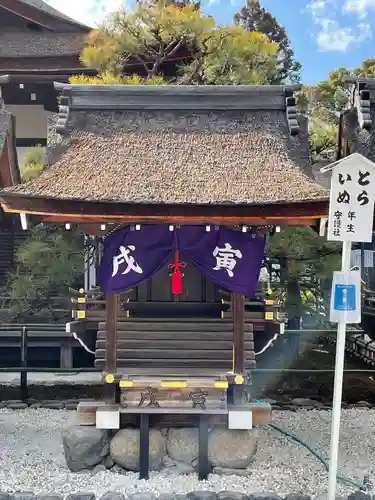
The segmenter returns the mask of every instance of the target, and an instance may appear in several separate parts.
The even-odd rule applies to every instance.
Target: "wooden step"
[[[229,307],[219,302],[189,302],[185,301],[181,302],[168,301],[162,302],[130,302],[124,303],[121,307],[125,310],[144,312],[172,310],[184,312],[182,311],[186,311],[195,310],[198,312],[208,312],[212,311],[212,312],[224,310]]]
[[[212,368],[199,368],[199,370],[193,367],[175,368],[163,365],[160,367],[155,367],[152,365],[148,364],[146,368],[140,367],[138,362],[138,366],[127,369],[121,368],[117,370],[117,373],[125,377],[144,377],[157,376],[163,378],[195,377],[214,377],[221,380],[227,379],[227,373],[232,370],[232,367],[228,369]],[[104,360],[97,360],[95,366],[102,369],[104,368]],[[249,362],[253,364],[253,361]]]
[[[155,341],[179,341],[179,342],[188,340],[193,341],[233,341],[233,333],[224,331],[214,332],[204,331],[206,332],[196,331],[151,331],[124,330],[117,332],[117,340],[132,340]],[[106,331],[99,331],[97,335],[97,340],[106,340]],[[245,341],[253,341],[253,332],[245,332],[244,337]]]
[[[178,349],[185,353],[193,348],[197,350],[208,351],[212,350],[213,351],[232,351],[233,347],[233,341],[227,340],[208,341],[204,339],[199,339],[195,341],[193,346],[192,345],[192,340],[186,340],[186,338],[180,340],[173,338],[169,340],[164,339],[159,339],[154,343],[144,339],[134,339],[130,340],[126,338],[117,339],[117,349],[146,349],[151,347],[155,347],[159,350],[169,350]],[[99,338],[96,343],[96,349],[100,350],[104,350],[106,346],[106,342],[105,338]],[[254,351],[254,342],[250,341],[245,342],[245,350],[250,351]]]
[[[123,359],[117,358],[117,372],[129,374],[133,369],[137,369],[139,373],[143,373],[149,375],[155,373],[156,368],[167,377],[169,372],[174,375],[180,374],[185,374],[184,369],[189,367],[191,370],[191,374],[201,375],[200,369],[205,369],[206,370],[211,369],[218,372],[223,373],[231,371],[233,367],[232,360],[202,359],[183,359],[179,360],[173,359],[154,359],[150,360],[130,359]],[[104,369],[104,357],[95,358],[95,368]],[[245,363],[245,369],[255,368],[255,360],[247,360]]]
[[[170,359],[174,360],[187,359],[193,361],[201,359],[205,360],[209,359],[224,360],[228,359],[232,361],[232,349],[228,350],[206,350],[192,349],[188,350],[176,349],[168,349],[164,350],[155,348],[145,349],[121,349],[117,349],[117,355],[118,359],[127,359],[152,360],[156,358],[163,359]],[[96,358],[105,358],[105,349],[96,349]],[[246,356],[247,359],[255,359],[254,351],[247,351]]]
[[[128,321],[119,321],[117,324],[117,331],[151,331],[166,330],[179,332],[186,331],[215,332],[233,332],[233,323],[222,321],[212,322],[212,320],[208,322],[201,321],[197,322],[183,321],[166,321],[165,318],[161,321],[152,320],[144,321],[136,321],[132,320]],[[244,330],[249,332],[253,331],[253,327],[251,323],[244,324]],[[100,331],[106,331],[106,322],[100,322],[98,329]]]

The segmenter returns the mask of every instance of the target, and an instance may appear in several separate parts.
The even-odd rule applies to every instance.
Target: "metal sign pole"
[[[334,383],[333,402],[331,432],[330,455],[329,466],[328,489],[328,500],[335,500],[336,492],[336,481],[338,466],[339,442],[341,412],[343,381],[343,376],[345,352],[346,332],[346,324],[345,319],[338,323],[336,350],[335,363],[335,372]],[[342,248],[342,272],[350,272],[351,250],[352,245],[351,241],[344,241]]]

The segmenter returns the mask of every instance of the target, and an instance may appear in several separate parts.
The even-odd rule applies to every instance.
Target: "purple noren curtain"
[[[230,291],[236,292],[252,297],[257,285],[261,266],[264,255],[265,237],[254,234],[238,232],[222,227],[207,232],[205,226],[181,226],[175,233],[170,231],[168,225],[145,225],[138,231],[127,227],[111,234],[104,240],[104,251],[98,274],[98,282],[103,288],[106,295],[131,288],[148,279],[168,262],[172,262],[177,243],[181,256],[181,260],[186,260],[197,268],[210,279]]]

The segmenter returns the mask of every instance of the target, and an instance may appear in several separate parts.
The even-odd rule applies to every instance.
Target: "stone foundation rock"
[[[110,448],[110,439],[111,435],[109,431],[100,430],[93,427],[73,426],[64,431],[62,435],[62,441],[67,465],[72,472],[76,472],[93,468],[104,461],[109,454]]]
[[[139,457],[140,435],[139,429],[129,428],[119,430],[113,437],[110,431],[98,430],[94,427],[74,426],[63,432],[63,444],[67,464],[71,471],[78,472],[82,470],[93,469],[99,465],[109,469],[115,465],[129,471],[139,471]],[[154,428],[150,430],[149,470],[160,470],[164,467],[164,473],[191,474],[197,469],[199,452],[198,437],[198,428],[174,428],[160,430]],[[233,475],[246,476],[251,473],[248,468],[252,461],[257,449],[257,435],[255,430],[247,431],[235,431],[222,428],[215,428],[210,431],[208,446],[210,466],[214,468],[214,472],[221,475]]]
[[[198,436],[198,428],[170,428],[167,435],[167,450],[169,457],[173,460],[187,464],[192,464],[194,460],[198,458],[199,453]]]
[[[232,475],[234,470],[241,469],[245,470],[252,461],[257,449],[257,436],[255,430],[249,431],[236,431],[220,428],[210,430],[209,439],[209,461],[214,468],[218,467],[222,475]],[[198,434],[198,429],[194,428],[172,428],[168,430],[167,439],[167,453],[172,460],[186,464],[196,466],[199,453]],[[250,475],[243,471],[237,475]],[[226,474],[224,472],[228,469],[232,469]]]
[[[127,429],[119,430],[112,439],[110,445],[110,454],[115,463],[128,470],[133,471],[139,471],[139,459],[140,437],[140,433],[139,429]],[[159,470],[162,466],[162,461],[165,455],[166,449],[166,437],[157,429],[150,429],[149,460],[149,470]]]
[[[232,430],[221,428],[211,429],[209,436],[209,460],[213,467],[218,467],[230,469],[245,469],[250,465],[257,450],[257,435],[255,430],[248,431],[236,430]]]

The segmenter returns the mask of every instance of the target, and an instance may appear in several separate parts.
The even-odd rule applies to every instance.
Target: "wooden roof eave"
[[[50,31],[57,31],[62,30],[64,25],[68,25],[75,28],[78,31],[89,32],[92,28],[67,18],[59,18],[20,1],[16,0],[0,0],[0,6],[6,10],[21,17],[29,22],[31,22],[39,25]]]
[[[90,76],[94,76],[97,74],[97,70],[91,68],[77,67],[76,68],[44,69],[2,69],[1,72],[5,74],[0,74],[0,85],[26,83],[39,83],[52,84],[55,82],[66,83],[71,76],[78,74],[82,74]]]
[[[198,224],[243,224],[252,225],[288,223],[289,220],[295,225],[300,221],[302,225],[307,225],[319,219],[327,217],[328,211],[328,199],[317,200],[304,203],[283,203],[264,205],[223,204],[219,205],[167,204],[124,203],[87,201],[75,199],[61,199],[24,195],[3,191],[0,195],[0,202],[5,212],[13,213],[22,213],[40,216],[44,221],[54,223],[60,222],[85,223],[143,223]]]
[[[16,185],[21,183],[21,179],[18,161],[15,136],[14,132],[15,128],[15,120],[13,116],[11,118],[11,125],[9,129],[4,143],[4,148],[2,152],[0,149],[0,159],[4,154],[5,160],[5,171],[0,171],[0,185],[2,184],[4,188]]]

